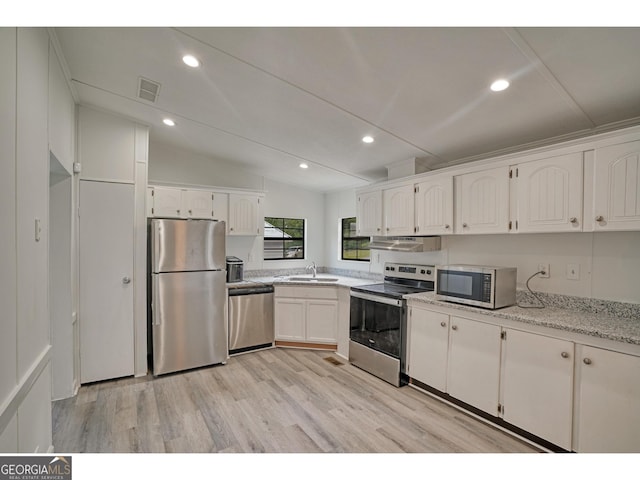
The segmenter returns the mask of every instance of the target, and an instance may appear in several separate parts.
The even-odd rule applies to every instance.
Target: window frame
[[[359,241],[367,240],[367,242],[370,242],[370,237],[366,236],[355,236],[345,237],[345,220],[351,223],[355,223],[357,217],[344,217],[340,219],[340,260],[347,261],[370,262],[370,250],[367,248],[366,250],[369,251],[369,256],[368,258],[345,258],[345,242],[355,241],[359,243]],[[356,257],[358,256],[358,252],[363,251],[366,249],[356,248]]]
[[[267,261],[294,260],[304,260],[306,257],[306,243],[307,221],[303,218],[281,217],[269,217],[265,216],[264,221],[282,232],[283,236],[267,236],[267,229],[265,226],[263,237],[263,260]],[[267,241],[274,242],[282,242],[282,254],[278,257],[267,257]],[[302,236],[290,236],[285,230],[287,221],[301,221],[302,225],[301,229],[289,227],[291,229],[301,231]],[[287,257],[287,250],[302,247],[302,256]],[[286,246],[290,242],[300,242],[300,245]],[[281,221],[277,226],[271,220],[276,220]],[[273,252],[275,249],[269,249],[269,252]]]

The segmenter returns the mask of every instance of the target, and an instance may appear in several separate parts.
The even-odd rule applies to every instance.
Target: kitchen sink
[[[288,280],[291,281],[295,281],[316,282],[336,282],[340,279],[333,277],[315,277],[317,278],[309,277],[289,277]]]

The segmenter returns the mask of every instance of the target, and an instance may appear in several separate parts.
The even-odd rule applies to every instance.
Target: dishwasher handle
[[[255,286],[245,287],[229,288],[229,297],[236,296],[250,295],[263,294],[267,294],[274,293],[274,287],[269,285],[263,286]]]

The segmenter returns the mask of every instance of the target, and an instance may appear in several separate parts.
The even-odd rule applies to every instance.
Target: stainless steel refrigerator
[[[151,304],[151,327],[153,358],[153,374],[157,375],[226,362],[228,358],[228,330],[226,316],[225,223],[211,220],[193,220],[151,219],[149,232],[150,250]]]

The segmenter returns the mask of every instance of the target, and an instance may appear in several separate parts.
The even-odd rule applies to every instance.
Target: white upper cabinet
[[[410,235],[414,234],[414,189],[412,184],[382,190],[383,206],[383,223],[384,235],[395,236]]]
[[[495,168],[461,175],[455,177],[456,193],[456,233],[469,234],[500,233],[508,233],[509,229],[509,170],[507,166]]]
[[[183,190],[183,197],[184,204],[188,218],[213,219],[213,193],[205,190]]]
[[[594,192],[594,231],[613,230],[640,230],[640,141],[634,141],[595,149]]]
[[[356,230],[358,236],[378,236],[382,235],[382,190],[376,190],[376,191],[361,193],[357,196],[357,202],[356,207],[357,211],[356,220]]]
[[[415,185],[415,232],[420,235],[436,235],[449,234],[453,233],[453,175],[441,175],[429,178]]]
[[[582,152],[529,162],[512,167],[512,187],[515,187],[517,202],[514,230],[521,233],[536,232],[565,232],[582,231],[583,192],[583,167]]]
[[[263,229],[262,206],[259,196],[247,194],[232,194],[229,194],[229,211],[227,229],[229,235],[237,235],[254,236],[262,234]]]
[[[152,202],[151,211],[152,216],[156,217],[177,218],[183,218],[185,213],[182,203],[182,190],[177,188],[167,187],[160,187],[156,186],[150,188],[151,192],[151,198]]]

